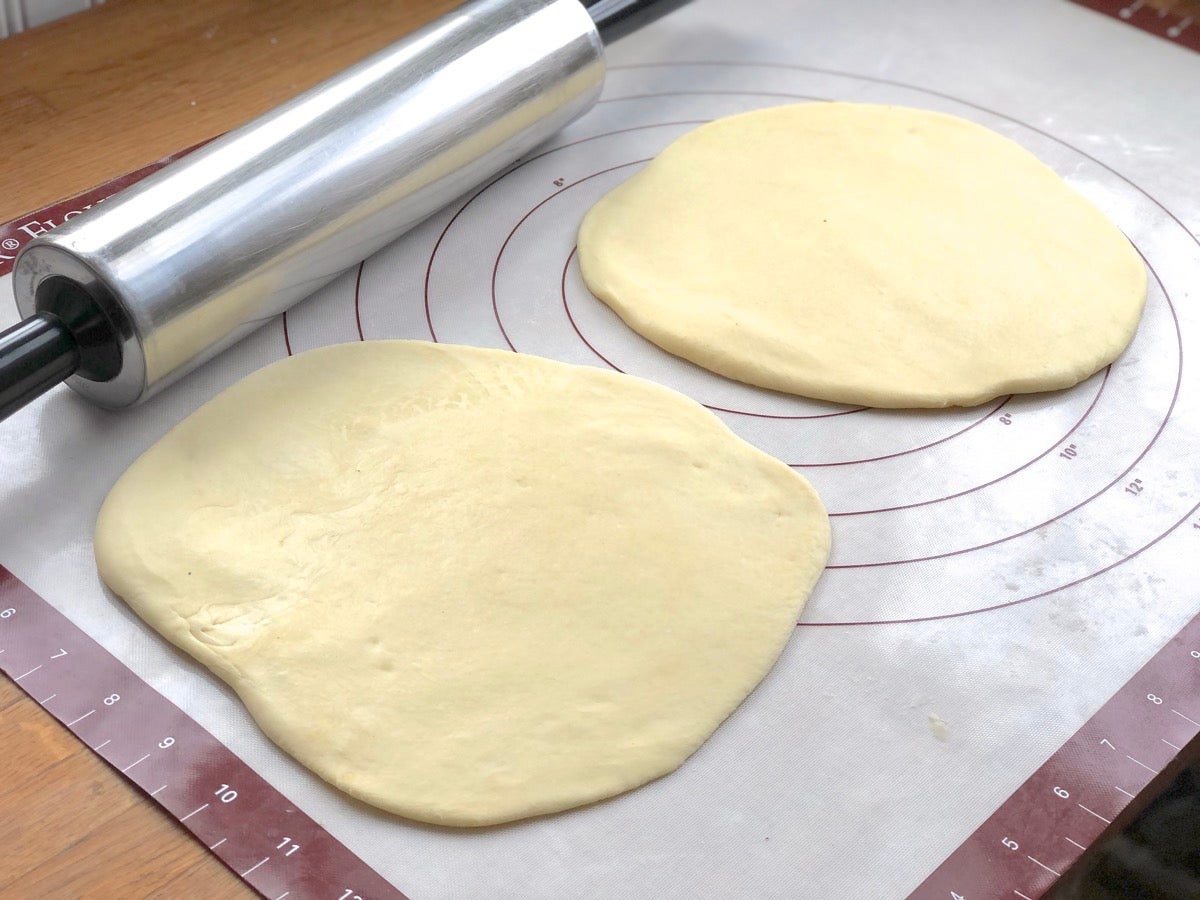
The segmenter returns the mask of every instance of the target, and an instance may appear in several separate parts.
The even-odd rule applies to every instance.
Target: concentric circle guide
[[[1003,398],[976,409],[923,412],[868,410],[794,398],[728,381],[666,354],[626,328],[582,283],[576,259],[573,226],[597,198],[636,170],[675,137],[718,115],[778,102],[819,102],[835,92],[746,90],[659,90],[608,97],[602,103],[616,127],[598,127],[528,158],[466,199],[439,230],[423,267],[424,335],[398,332],[384,309],[365,309],[361,282],[372,261],[358,271],[353,307],[355,330],[363,338],[401,336],[507,348],[649,377],[689,394],[723,417],[733,429],[805,474],[820,491],[835,521],[835,549],[828,573],[800,626],[900,623],[957,617],[1036,600],[1109,572],[1161,540],[1186,521],[1190,503],[1164,505],[1119,547],[1096,553],[1081,545],[1070,548],[1089,560],[1089,572],[1060,573],[1060,565],[990,577],[1007,560],[1047,537],[1068,539],[1126,516],[1119,503],[1144,491],[1166,459],[1158,445],[1169,426],[1183,385],[1184,343],[1172,288],[1158,273],[1152,251],[1140,248],[1150,274],[1150,298],[1138,338],[1119,362],[1073,389],[1053,394]],[[1118,191],[1140,204],[1134,212],[1190,241],[1188,231],[1154,199],[1088,154],[1040,130],[955,98],[876,78],[803,68],[828,80],[827,88],[848,84],[890,89],[899,99],[975,118],[1028,144],[1065,170],[1083,171],[1097,202]],[[841,601],[878,593],[868,570],[881,570],[889,579],[926,578],[930,564],[954,562],[938,574],[954,604],[923,597],[910,607],[865,609]],[[1071,486],[980,523],[947,529],[946,523],[969,522],[990,506],[1008,506],[1013,494],[1029,496],[1048,480],[1066,479]],[[288,334],[289,350],[322,342],[321,334],[297,335],[294,323]],[[664,100],[681,104],[679,116],[665,120],[658,111]],[[375,290],[373,302],[410,303]],[[639,122],[639,111],[651,99],[656,113]],[[900,540],[879,540],[879,533],[908,533]],[[738,68],[800,68],[736,64]],[[918,483],[913,472],[935,472]],[[1131,402],[1139,405],[1130,427]]]

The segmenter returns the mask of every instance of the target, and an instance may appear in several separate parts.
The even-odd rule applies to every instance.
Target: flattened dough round
[[[1069,388],[1115,359],[1132,338],[1146,297],[1145,267],[1127,239],[1104,215],[1025,149],[986,128],[952,116],[917,109],[837,102],[773,107],[714,121],[676,140],[645,168],[599,201],[585,217],[579,235],[579,260],[586,284],[636,331],[673,354],[745,383],[825,400],[882,407],[936,407],[979,404],[1002,394]]]
[[[268,737],[327,781],[366,802],[417,820],[448,825],[487,825],[565,809],[629,790],[679,767],[774,665],[827,558],[830,526],[815,491],[785,465],[736,438],[715,416],[685,397],[641,379],[505,352],[402,341],[337,345],[278,362],[240,382],[184,420],[133,464],[112,489],[100,512],[94,544],[101,577],[146,621],[233,686]]]

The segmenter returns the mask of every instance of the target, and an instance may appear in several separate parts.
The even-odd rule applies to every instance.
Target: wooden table
[[[76,193],[233,128],[457,5],[453,0],[110,0],[104,5],[0,42],[0,223]],[[11,682],[0,675],[0,754],[5,770],[0,782],[0,898],[242,898],[256,895],[171,818],[70,734]],[[18,527],[18,523],[0,520],[0,527]]]

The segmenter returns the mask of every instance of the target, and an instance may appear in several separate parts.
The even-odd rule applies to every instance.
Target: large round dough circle
[[[1146,297],[1146,269],[1127,239],[1104,215],[1025,149],[986,128],[949,115],[907,108],[836,102],[773,107],[714,121],[676,140],[645,168],[599,201],[585,217],[579,235],[579,259],[586,284],[635,330],[668,351],[735,380],[819,399],[883,407],[936,407],[978,404],[1002,394],[1068,388],[1114,360],[1132,338]]]
[[[676,769],[764,677],[781,651],[829,553],[829,521],[813,489],[785,465],[736,438],[716,417],[680,394],[632,377],[505,352],[401,341],[333,346],[278,362],[242,381],[188,417],[136,461],[114,486],[99,514],[94,545],[102,579],[146,621],[233,686],[264,731],[296,759],[333,784],[366,802],[417,820],[448,825],[487,825],[565,809],[628,790]]]

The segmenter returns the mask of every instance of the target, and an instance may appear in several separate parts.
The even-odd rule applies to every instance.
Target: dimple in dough
[[[938,407],[979,404],[1002,394],[1069,388],[1114,360],[1132,339],[1146,296],[1145,266],[1127,239],[1101,212],[1021,146],[983,127],[946,114],[898,107],[836,102],[772,107],[711,122],[679,138],[637,174],[606,195],[587,213],[579,232],[579,264],[588,287],[639,333],[664,349],[722,375],[754,385],[825,400],[882,407]]]
[[[783,464],[740,440],[706,409],[671,390],[628,376],[505,352],[401,341],[332,346],[278,362],[240,382],[184,420],[135,462],[113,487],[98,516],[94,547],[102,579],[148,623],[229,683],[270,739],[327,781],[370,804],[420,821],[457,826],[487,825],[557,811],[618,794],[670,772],[686,760],[770,670],[828,557],[828,517],[810,484]]]

